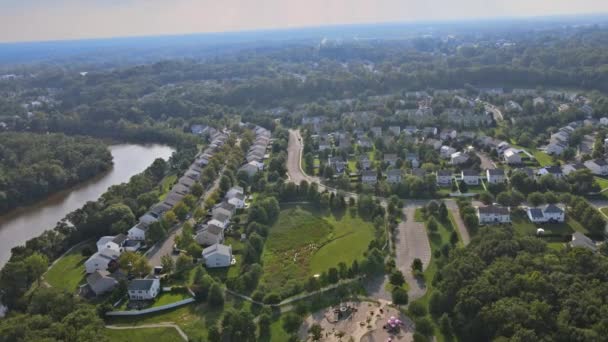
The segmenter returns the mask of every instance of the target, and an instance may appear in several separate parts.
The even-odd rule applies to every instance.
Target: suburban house
[[[236,206],[226,201],[224,201],[214,206],[212,213],[213,214],[215,213],[215,209],[217,212],[221,212],[226,213],[231,216],[235,214],[237,209]]]
[[[228,200],[227,202],[232,205],[237,209],[241,209],[245,207],[245,196],[242,194],[236,194],[236,195],[229,199]]]
[[[236,262],[236,261],[232,254],[232,250],[231,246],[224,245],[220,244],[215,244],[208,247],[203,250],[202,256],[205,261],[205,265],[209,268],[228,267]]]
[[[436,173],[436,179],[437,185],[442,186],[451,186],[452,182],[452,172],[448,170],[438,170]]]
[[[456,149],[446,145],[440,147],[440,157],[446,159],[450,158],[452,154],[456,152]]]
[[[425,144],[432,147],[434,150],[438,150],[440,149],[442,145],[442,141],[437,139],[429,138],[430,139],[425,139],[424,144]]]
[[[500,154],[501,154],[506,150],[510,148],[510,144],[504,141],[501,141],[496,147],[497,153]]]
[[[411,173],[412,175],[420,178],[424,178],[428,173],[426,169],[420,168],[413,168],[411,171]]]
[[[561,155],[568,146],[565,144],[561,142],[557,141],[558,142],[553,142],[548,145],[545,149],[545,152],[550,155]]]
[[[372,170],[362,171],[362,182],[365,184],[376,184],[377,182],[377,173],[374,171]]]
[[[159,220],[160,216],[160,215],[154,212],[150,211],[146,213],[139,218],[139,222],[140,222],[146,225],[149,225]]]
[[[425,136],[433,136],[437,135],[438,131],[439,130],[435,127],[424,127],[422,130],[422,134]]]
[[[389,163],[387,164],[394,167],[396,164],[398,158],[396,154],[385,154],[383,159],[385,163]]]
[[[462,152],[456,152],[450,155],[450,164],[454,165],[458,165],[463,164],[467,162],[469,158],[468,155]]]
[[[457,131],[453,129],[443,129],[440,133],[439,135],[441,140],[455,139],[457,136]]]
[[[226,199],[229,199],[233,197],[238,194],[244,195],[244,190],[242,187],[238,186],[235,186],[228,190],[225,196]]]
[[[123,250],[123,244],[127,238],[124,234],[120,234],[116,236],[105,236],[100,238],[97,242],[97,250],[100,251],[107,249],[112,250],[120,254]]]
[[[517,150],[510,148],[503,153],[504,160],[507,164],[512,165],[517,164],[521,164],[521,158]]]
[[[608,174],[608,163],[606,160],[602,159],[595,159],[593,160],[589,160],[584,162],[584,165],[595,175],[603,176],[607,176]]]
[[[506,177],[505,173],[503,169],[498,168],[496,169],[487,169],[486,172],[487,180],[489,184],[502,184],[506,182]]]
[[[412,167],[418,167],[420,166],[420,162],[418,158],[417,154],[413,153],[408,153],[406,156],[405,160],[410,163]]]
[[[224,238],[224,228],[218,225],[214,224],[210,222],[196,233],[195,239],[198,244],[206,246],[215,244],[223,242]]]
[[[565,218],[565,211],[557,205],[553,204],[548,204],[544,206],[537,208],[527,208],[527,215],[530,220],[535,223],[545,223],[549,222],[554,223],[558,223],[564,222]]]
[[[130,282],[128,286],[128,294],[130,300],[150,300],[156,298],[160,291],[160,280],[155,278],[150,279],[135,279]]]
[[[372,126],[371,131],[375,138],[376,137],[380,137],[382,134],[382,128],[380,127],[373,127]]]
[[[111,291],[115,288],[118,283],[117,280],[109,276],[109,272],[105,271],[101,271],[97,270],[99,271],[95,271],[86,278],[87,284],[90,290],[97,296],[98,296]]]
[[[336,172],[337,173],[343,173],[345,169],[347,164],[342,157],[338,156],[334,157],[329,157],[328,160],[328,165],[333,168]]]
[[[371,161],[370,161],[368,156],[366,155],[364,155],[359,158],[359,164],[362,169],[369,169],[371,166]]]
[[[213,207],[211,214],[212,213],[212,218],[216,219],[221,222],[229,222],[234,212],[234,211],[222,206],[219,204]],[[233,207],[233,206],[227,203],[225,203],[231,206],[229,207]],[[224,203],[226,202],[221,202]]]
[[[462,169],[461,174],[462,181],[468,185],[479,185],[479,174],[477,171],[471,170],[463,170]]]
[[[245,164],[239,168],[238,172],[243,172],[247,174],[249,178],[253,177],[259,170],[258,166],[254,164],[248,163],[246,164]]]
[[[123,249],[124,251],[135,252],[141,248],[142,245],[140,240],[126,240],[123,244]]]
[[[499,206],[489,205],[490,206],[480,207],[477,208],[477,213],[480,225],[481,224],[507,223],[511,222],[510,213],[508,208]]]
[[[587,169],[584,164],[580,163],[575,163],[571,164],[567,164],[562,167],[562,171],[564,175],[568,175],[573,172]]]
[[[547,175],[547,174],[551,175],[555,178],[560,180],[563,176],[563,174],[562,169],[558,166],[549,166],[542,168],[537,171],[537,175],[540,176]]]
[[[393,135],[398,136],[400,135],[401,130],[399,126],[390,126],[388,129],[388,131],[392,133]]]
[[[121,253],[110,249],[104,249],[97,252],[90,257],[85,261],[85,268],[87,275],[96,271],[105,271],[113,265],[119,257]]]
[[[148,229],[148,226],[140,222],[134,226],[130,229],[128,231],[127,235],[129,240],[135,240],[142,241],[146,239],[146,233]]]
[[[402,179],[402,173],[400,169],[391,169],[387,171],[387,182],[393,184],[400,183]]]
[[[575,247],[585,248],[595,252],[597,251],[597,248],[594,242],[589,238],[582,233],[580,232],[574,232],[570,241],[569,245],[574,248]]]
[[[360,147],[367,148],[371,148],[373,145],[372,141],[368,138],[363,137],[358,140],[358,144]]]

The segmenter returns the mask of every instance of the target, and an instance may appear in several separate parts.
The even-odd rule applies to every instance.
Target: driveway
[[[422,297],[426,292],[426,286],[424,282],[417,279],[412,275],[411,266],[415,258],[419,258],[423,264],[423,269],[427,268],[431,260],[431,249],[426,230],[423,223],[414,221],[414,216],[417,205],[411,206],[407,206],[402,210],[403,215],[402,220],[397,229],[395,242],[396,262],[396,266],[404,275],[409,287],[408,293],[410,302]]]
[[[454,200],[446,200],[445,202],[447,207],[452,213],[455,223],[464,246],[468,245],[470,241],[470,235],[466,227],[460,214],[458,206]]]
[[[496,164],[490,159],[488,155],[482,152],[476,152],[476,155],[480,158],[481,162],[481,164],[480,166],[482,170],[488,169],[492,169],[496,168]]]

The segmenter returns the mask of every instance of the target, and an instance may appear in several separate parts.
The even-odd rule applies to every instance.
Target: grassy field
[[[106,329],[104,334],[110,342],[145,342],[154,341],[181,342],[183,340],[175,328],[144,328],[142,329],[132,329],[120,330]]]
[[[603,207],[605,208],[601,208],[600,211],[604,214],[608,216],[608,207]]]
[[[589,232],[579,223],[567,215],[565,223],[549,224],[544,224],[532,223],[524,213],[519,212],[512,215],[512,224],[516,232],[517,232],[523,235],[536,235],[537,228],[543,228],[546,233],[564,235],[572,234],[573,232],[578,231],[585,233]]]
[[[343,262],[349,265],[355,260],[361,258],[369,243],[373,239],[374,229],[372,225],[357,218],[351,217],[347,214],[339,218],[332,215],[323,215],[308,206],[297,206],[284,208],[275,224],[271,227],[262,257],[264,268],[262,283],[269,289],[281,289],[288,281],[297,282],[304,282],[309,276],[320,273]]]
[[[223,312],[227,309],[232,308],[239,310],[243,309],[249,311],[251,307],[250,303],[234,299],[233,297],[227,296],[224,308],[213,308],[205,304],[199,304],[195,303],[180,307],[175,309],[147,315],[134,317],[115,317],[107,319],[107,324],[129,326],[133,326],[165,322],[173,322],[179,326],[191,340],[207,340],[207,333],[208,329],[211,325],[216,324],[221,320]],[[160,339],[152,339],[149,341],[163,341]]]
[[[551,156],[541,151],[536,150],[532,152],[532,153],[535,158],[541,167],[542,166],[548,166],[553,164],[553,160]]]
[[[185,292],[171,291],[173,292],[164,292],[159,295],[152,306],[152,307],[156,307],[169,304],[193,297],[189,293]]]
[[[608,188],[608,179],[600,177],[594,177],[596,182],[602,190]]]
[[[58,260],[47,272],[44,276],[44,278],[51,286],[73,292],[77,290],[78,286],[86,281],[84,263],[89,258],[81,255],[82,251],[85,247],[95,250],[95,246],[92,244],[88,244],[75,249]]]

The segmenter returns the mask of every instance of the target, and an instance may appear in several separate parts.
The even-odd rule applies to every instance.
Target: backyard
[[[533,223],[529,219],[526,214],[521,211],[519,211],[512,214],[512,224],[516,232],[523,235],[536,235],[537,229],[541,228],[545,230],[545,234],[552,234],[564,236],[564,237],[578,231],[585,233],[589,232],[576,221],[570,217],[566,216],[566,220],[564,223],[546,224]]]
[[[84,283],[86,274],[85,275],[84,263],[88,257],[82,255],[83,249],[88,248],[92,251],[96,248],[91,244],[87,244],[74,249],[59,259],[57,261],[47,272],[44,276],[45,281],[53,287],[61,289],[71,292],[75,292],[80,284]]]
[[[277,221],[271,228],[265,247],[263,255],[264,274],[262,278],[262,283],[266,288],[279,290],[285,286],[288,281],[301,283],[314,274],[319,274],[343,262],[349,266],[355,260],[361,259],[369,243],[374,237],[374,229],[372,224],[357,217],[351,217],[348,213],[339,217],[329,214],[325,215],[309,206],[291,207],[283,208]]]
[[[175,329],[170,327],[164,328],[153,328],[131,329],[122,329],[118,330],[110,329],[105,329],[105,336],[112,342],[142,342],[155,341],[180,342],[184,340]]]

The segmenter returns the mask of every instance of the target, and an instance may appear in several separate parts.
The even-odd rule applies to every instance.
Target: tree
[[[174,206],[172,210],[180,221],[184,221],[189,213],[189,209],[187,205],[182,201],[180,201]]]
[[[494,199],[493,195],[489,192],[485,191],[479,194],[479,200],[483,203],[487,205],[491,205],[493,203]]]
[[[323,329],[318,323],[314,323],[309,329],[308,331],[311,336],[313,341],[318,341],[322,338],[323,334]]]
[[[166,238],[166,234],[167,234],[164,228],[161,223],[162,222],[156,221],[158,222],[155,222],[150,225],[146,236],[153,242],[157,242],[162,240]]]
[[[430,232],[436,232],[438,228],[438,224],[434,218],[435,217],[431,217],[428,221],[427,224],[427,228],[428,228]]]
[[[425,336],[429,337],[433,335],[434,329],[432,324],[428,318],[424,317],[415,321],[416,331],[424,335]]]
[[[48,267],[48,260],[46,256],[39,253],[34,253],[27,257],[24,261],[25,266],[31,278],[39,282],[40,278],[46,271]]]
[[[420,258],[415,258],[412,263],[411,268],[414,273],[423,271],[423,264]]]
[[[207,300],[210,305],[214,307],[220,307],[224,305],[224,293],[220,285],[216,283],[213,283],[209,289],[208,298]]]
[[[544,203],[545,202],[545,198],[543,194],[539,192],[532,192],[534,193],[530,193],[527,198],[527,201],[530,205],[535,207],[540,205]]]
[[[390,283],[393,285],[397,286],[401,286],[405,283],[405,279],[404,276],[401,271],[397,270],[396,270],[392,272],[390,276]]]
[[[448,220],[448,210],[446,205],[444,201],[441,201],[438,211],[438,215],[439,219],[443,222],[447,222]]]
[[[204,192],[204,189],[202,185],[198,182],[196,182],[191,188],[191,192],[196,198],[201,197]]]
[[[408,304],[408,295],[407,291],[400,287],[394,287],[392,291],[392,300],[394,304],[400,305],[404,305]]]
[[[451,336],[452,332],[452,328],[451,321],[449,317],[445,312],[440,318],[439,321],[439,328],[444,336]]]
[[[262,313],[259,317],[258,322],[259,333],[259,337],[269,336],[270,334],[270,327],[272,323],[271,317],[270,314],[266,313]]]
[[[300,326],[301,322],[301,318],[296,314],[292,312],[290,312],[283,316],[282,323],[283,328],[286,332],[291,334],[292,333],[296,332]]]
[[[468,191],[468,185],[463,181],[462,180],[459,184],[459,189],[461,193],[467,193]]]
[[[168,254],[161,256],[161,264],[164,273],[170,273],[173,271],[175,264],[173,258]]]
[[[190,270],[193,266],[193,262],[192,257],[182,254],[178,256],[178,257],[175,264],[175,272],[178,277],[182,277],[185,276],[186,272]]]

